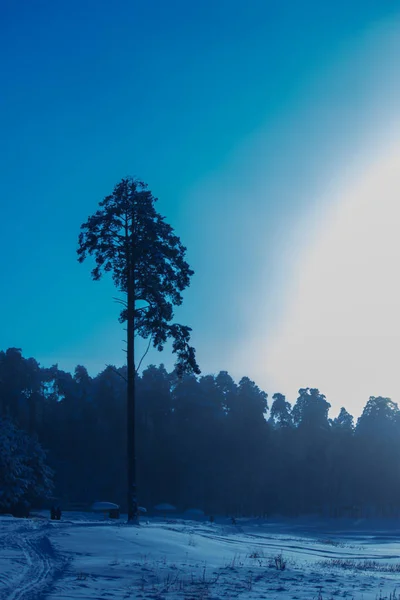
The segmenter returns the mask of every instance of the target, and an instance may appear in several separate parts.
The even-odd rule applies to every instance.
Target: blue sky
[[[300,267],[296,257],[314,239],[310,232],[324,227],[323,199],[318,193],[348,155],[354,156],[368,120],[382,101],[372,91],[374,79],[391,60],[392,46],[383,57],[381,40],[400,12],[398,2],[341,0],[335,2],[240,0],[102,2],[98,0],[58,2],[28,0],[23,2],[2,1],[0,11],[0,43],[3,60],[0,115],[2,136],[0,183],[2,216],[0,226],[2,295],[0,299],[1,347],[17,346],[46,365],[57,362],[67,370],[82,362],[93,374],[109,363],[122,364],[123,332],[118,324],[112,284],[91,282],[88,265],[78,265],[75,252],[80,225],[120,178],[130,173],[146,180],[159,200],[159,207],[188,247],[188,258],[196,273],[178,317],[193,327],[199,362],[204,372],[230,371],[234,376],[250,375],[271,394],[278,390],[293,396],[297,387],[325,384],[317,371],[313,382],[287,382],[282,372],[277,379],[266,362],[271,349],[267,344],[287,316],[288,291]],[[172,365],[169,353],[150,356],[150,360]]]

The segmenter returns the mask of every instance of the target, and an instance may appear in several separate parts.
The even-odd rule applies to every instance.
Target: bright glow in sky
[[[296,118],[310,127],[325,128],[317,143],[308,147],[308,154],[294,159],[312,166],[309,179],[290,192],[302,196],[307,193],[311,196],[301,216],[297,215],[294,224],[287,219],[287,226],[275,240],[275,271],[284,275],[285,282],[275,276],[245,300],[254,327],[232,359],[237,369],[253,358],[256,365],[250,374],[271,394],[280,390],[293,403],[300,387],[318,387],[332,405],[331,417],[343,406],[358,417],[370,395],[384,395],[400,403],[400,380],[398,376],[400,341],[400,115],[400,89],[395,57],[400,50],[399,23],[392,21],[374,29],[363,39],[357,41],[352,53],[327,75],[325,97],[319,97],[308,109],[315,118]],[[331,90],[342,90],[343,81],[356,81],[352,96],[344,95],[344,105],[337,106],[338,97],[332,98]],[[271,296],[278,298],[273,324],[269,316]],[[328,145],[330,152],[319,165],[316,157]],[[286,155],[289,180],[292,157]],[[362,92],[355,102],[355,88]],[[259,286],[263,277],[258,273]]]
[[[287,390],[292,398],[299,387],[319,387],[337,409],[341,403],[358,415],[370,395],[390,396],[394,400],[400,400],[399,358],[400,344],[400,235],[400,129],[397,143],[388,143],[386,148],[376,147],[374,159],[362,168],[352,182],[330,199],[331,207],[320,221],[316,238],[298,262],[297,276],[290,294],[290,305],[273,339],[269,341],[265,361],[278,389]]]

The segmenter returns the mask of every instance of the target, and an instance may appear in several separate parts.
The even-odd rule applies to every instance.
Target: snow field
[[[340,522],[317,524],[310,522],[271,522],[260,520],[239,520],[237,526],[229,525],[227,518],[213,524],[203,521],[143,519],[141,527],[129,526],[121,522],[98,520],[89,515],[64,513],[63,521],[0,519],[0,600],[87,600],[131,598],[147,600],[258,599],[328,600],[347,597],[355,600],[398,599],[396,587],[400,588],[400,530],[387,523],[385,530],[374,530],[359,523],[339,529]]]

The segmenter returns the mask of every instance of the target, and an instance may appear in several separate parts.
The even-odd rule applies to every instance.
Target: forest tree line
[[[139,504],[150,509],[160,502],[172,503],[180,511],[196,507],[208,514],[247,515],[295,515],[317,513],[333,516],[400,515],[400,412],[396,403],[387,398],[371,396],[356,424],[344,407],[335,419],[329,419],[330,405],[324,395],[314,388],[302,388],[293,407],[279,392],[271,398],[246,376],[236,383],[226,371],[207,376],[186,375],[181,379],[161,366],[150,365],[136,379],[137,404],[136,413]],[[52,495],[64,506],[89,505],[96,500],[113,501],[124,507],[126,481],[126,368],[108,367],[92,379],[84,366],[77,366],[73,375],[56,367],[42,368],[34,358],[23,358],[20,350],[11,348],[0,354],[0,393],[1,411],[0,448],[6,448],[19,432],[19,455],[29,452],[28,472],[37,474],[35,490],[27,484],[17,498],[28,497],[31,503],[39,503],[39,496]],[[0,506],[4,512],[12,502],[13,486],[20,485],[19,478],[13,476],[6,451],[0,453]],[[55,487],[50,489],[51,468]]]

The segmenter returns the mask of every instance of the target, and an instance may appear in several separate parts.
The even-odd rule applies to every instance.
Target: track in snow
[[[2,538],[1,545],[3,549],[9,548],[13,551],[19,551],[18,562],[22,565],[16,576],[7,577],[3,572],[0,581],[0,600],[41,600],[45,597],[45,593],[51,586],[56,576],[66,568],[66,561],[60,557],[53,547],[48,536],[44,531],[45,527],[37,527],[31,522],[27,522],[13,530]]]

